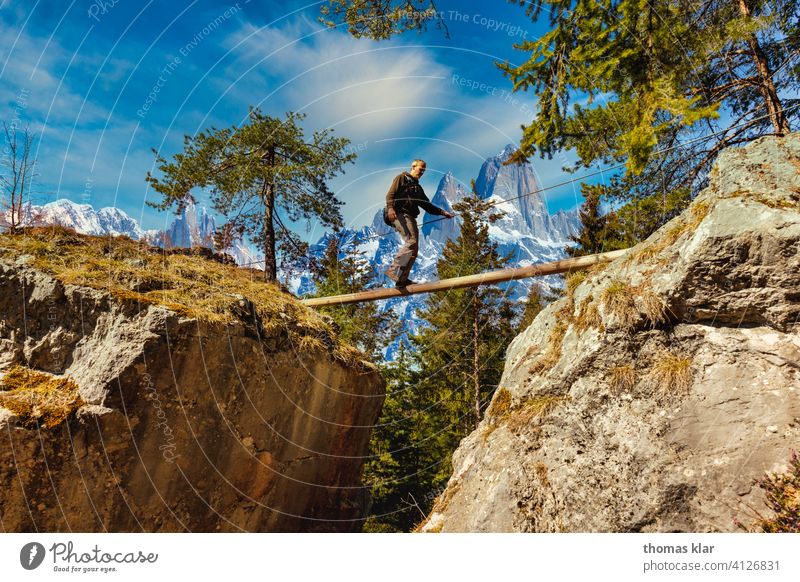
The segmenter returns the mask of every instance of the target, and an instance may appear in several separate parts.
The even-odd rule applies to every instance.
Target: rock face
[[[468,191],[455,177],[452,173],[448,172],[441,180],[431,200],[434,205],[455,214],[452,206],[469,195]],[[460,225],[459,220],[441,220],[434,222],[424,222],[421,231],[424,239],[436,240],[442,242],[459,237]]]
[[[668,531],[712,532],[736,530],[736,518],[746,525],[755,518],[754,510],[769,514],[753,478],[785,469],[792,449],[800,447],[800,134],[781,138],[763,138],[743,148],[723,151],[710,175],[710,184],[686,211],[620,259],[568,282],[568,296],[552,304],[511,344],[502,381],[479,428],[462,442],[453,458],[454,474],[421,531],[599,532]]]
[[[0,262],[0,370],[15,364],[73,378],[85,403],[72,419],[51,430],[24,429],[10,411],[0,409],[0,521],[3,531],[357,531],[369,505],[360,479],[371,426],[377,420],[383,399],[383,381],[374,369],[349,369],[323,351],[303,351],[278,332],[267,334],[246,323],[227,325],[182,318],[165,308],[117,300],[100,291],[61,283],[26,265],[26,258]]]
[[[195,246],[201,246],[214,249],[214,238],[216,230],[215,218],[208,214],[204,206],[198,209],[194,203],[189,202],[181,213],[161,235],[162,239],[159,245],[167,248],[178,247],[189,248]]]

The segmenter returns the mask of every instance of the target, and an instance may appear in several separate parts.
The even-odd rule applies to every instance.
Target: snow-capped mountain
[[[138,222],[123,211],[113,207],[108,207],[95,211],[91,205],[85,204],[78,204],[66,199],[60,199],[42,206],[27,206],[24,210],[23,223],[56,224],[73,228],[80,233],[92,235],[126,235],[135,240],[146,239],[149,234],[140,227]]]
[[[25,208],[24,213],[23,224],[54,224],[72,228],[79,233],[98,236],[109,235],[116,236],[125,235],[134,240],[141,240],[153,245],[165,248],[171,248],[201,246],[213,248],[216,227],[214,217],[203,207],[198,208],[191,201],[165,230],[143,230],[137,221],[122,210],[114,207],[107,207],[96,210],[90,205],[76,203],[67,199],[61,199],[39,206],[32,205]],[[245,244],[236,244],[224,252],[233,256],[237,264],[258,268],[260,263],[263,269],[263,256]]]

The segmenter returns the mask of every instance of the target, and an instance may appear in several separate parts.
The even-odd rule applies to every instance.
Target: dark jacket
[[[416,179],[407,172],[404,172],[395,177],[386,195],[386,209],[394,208],[396,212],[408,215],[416,218],[420,212],[419,207],[423,208],[429,213],[436,215],[444,215],[444,211],[431,203],[417,179]]]

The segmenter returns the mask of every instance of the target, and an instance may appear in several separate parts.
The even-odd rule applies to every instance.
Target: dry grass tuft
[[[653,328],[660,323],[665,323],[668,319],[666,314],[667,308],[665,299],[656,293],[648,286],[640,286],[638,296],[641,312]]]
[[[630,391],[635,387],[636,381],[636,375],[634,367],[628,363],[627,365],[617,366],[611,369],[608,380],[612,390],[622,392]]]
[[[275,285],[253,276],[253,271],[226,264],[195,254],[169,254],[160,249],[123,237],[97,237],[81,235],[62,227],[37,227],[24,229],[18,234],[0,234],[0,255],[13,259],[24,254],[34,256],[33,267],[49,273],[63,283],[93,288],[107,292],[119,300],[135,302],[141,305],[158,305],[174,311],[183,316],[206,321],[228,323],[238,320],[258,324],[264,332],[286,334],[293,345],[309,350],[329,350],[333,356],[351,366],[362,368],[370,367],[361,353],[339,341],[335,329],[316,312],[302,305],[298,300]],[[258,322],[244,314],[240,305],[243,300],[254,307]]]
[[[457,482],[452,485],[448,485],[443,493],[437,497],[431,510],[426,518],[412,529],[412,532],[417,533],[421,532],[423,527],[429,522],[432,515],[436,513],[441,513],[445,511],[453,498],[458,492],[461,486],[461,482]],[[444,525],[444,522],[441,523],[424,533],[440,533]]]
[[[616,279],[601,294],[601,302],[605,310],[615,318],[622,329],[629,330],[634,328],[642,317],[653,327],[667,321],[667,310],[666,301],[659,295],[653,291],[648,282],[638,286],[633,286],[622,280]]]
[[[582,302],[579,308],[577,317],[574,322],[574,327],[579,334],[592,327],[602,331],[604,328],[599,310],[591,295],[587,299]]]
[[[764,196],[757,196],[753,198],[756,202],[774,209],[783,210],[791,210],[800,211],[800,191],[795,191],[790,194],[788,199],[778,199],[776,200],[768,198]]]
[[[485,417],[489,420],[483,434],[484,442],[491,435],[498,426],[500,422],[506,418],[512,407],[512,395],[506,388],[498,388],[490,406],[487,410]]]
[[[539,374],[551,368],[557,364],[561,357],[561,351],[564,337],[568,328],[568,322],[558,319],[551,333],[547,343],[547,348],[543,355],[535,362],[532,365],[529,369],[529,374]]]
[[[511,430],[516,432],[528,425],[535,419],[543,416],[550,412],[559,404],[567,400],[565,396],[546,395],[527,400],[517,405],[511,405],[511,395],[507,391],[507,402],[503,394],[499,394],[498,397],[504,397],[504,402],[502,406],[497,412],[492,414],[492,420],[483,433],[484,442],[499,426],[504,426]]]
[[[9,370],[0,380],[0,406],[8,409],[18,416],[23,426],[30,428],[43,427],[49,429],[59,425],[84,403],[78,393],[78,385],[68,377],[59,377],[17,365]]]
[[[509,411],[505,418],[505,425],[514,432],[518,431],[528,425],[535,419],[546,415],[554,409],[559,404],[568,399],[564,396],[547,395],[534,398],[526,401]]]
[[[457,494],[460,489],[461,483],[457,481],[454,485],[447,487],[444,493],[437,498],[433,506],[431,513],[440,513],[445,511],[455,495]]]
[[[669,393],[676,393],[685,392],[691,384],[692,378],[692,372],[691,368],[692,362],[691,358],[678,355],[669,352],[665,352],[655,360],[650,377],[651,382],[657,387]]]
[[[488,408],[486,413],[487,417],[498,418],[504,415],[508,411],[511,406],[512,398],[511,394],[506,388],[498,388],[490,406]]]
[[[620,279],[615,279],[603,291],[601,297],[601,301],[604,307],[618,322],[623,329],[632,329],[639,319],[639,312],[635,303],[635,288]]]
[[[586,280],[587,274],[583,269],[566,275],[565,280],[565,293],[568,298],[574,298],[574,293],[578,286]]]
[[[626,264],[645,262],[650,260],[675,243],[682,236],[687,233],[695,231],[700,224],[707,216],[711,208],[710,203],[705,200],[692,204],[688,211],[688,219],[682,219],[668,230],[664,234],[658,241],[641,247],[635,252],[631,252],[625,260]]]
[[[707,199],[702,201],[696,202],[690,208],[690,212],[691,218],[688,224],[688,229],[694,231],[707,216],[711,208],[710,202]]]
[[[791,210],[800,211],[800,189],[794,188],[785,199],[778,199],[770,198],[761,194],[756,194],[750,191],[740,190],[735,191],[725,196],[725,198],[741,198],[754,201],[758,203],[774,209],[783,210]],[[800,167],[800,163],[793,160],[791,161]]]

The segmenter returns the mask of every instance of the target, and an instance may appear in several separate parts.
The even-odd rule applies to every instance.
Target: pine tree
[[[418,315],[426,324],[411,340],[417,349],[415,356],[420,376],[419,383],[433,400],[429,418],[431,437],[426,443],[432,459],[447,460],[460,440],[475,428],[482,417],[484,407],[498,383],[503,370],[505,350],[513,335],[512,321],[514,317],[513,304],[498,287],[482,286],[473,288],[457,289],[429,296],[425,306]],[[453,206],[461,219],[461,231],[458,238],[447,242],[437,266],[439,279],[443,279],[503,268],[509,259],[499,254],[497,247],[489,238],[488,225],[500,218],[500,214],[474,194]],[[432,488],[444,484],[450,473],[450,464],[442,461],[433,477]]]
[[[286,255],[304,255],[307,249],[304,243],[283,224],[280,213],[292,221],[318,219],[323,225],[339,229],[342,225],[340,203],[326,182],[340,173],[344,164],[354,160],[356,155],[345,150],[350,140],[332,137],[330,130],[317,132],[308,140],[299,124],[305,115],[289,112],[283,120],[264,115],[257,108],[250,110],[247,124],[224,129],[212,128],[193,137],[185,136],[183,153],[175,154],[173,162],[168,162],[154,149],[159,170],[164,176],[159,180],[148,172],[146,179],[162,197],[161,203],[148,203],[159,210],[174,207],[180,213],[189,202],[196,202],[192,189],[208,189],[214,209],[226,218],[227,222],[222,228],[228,240],[233,233],[246,234],[263,249],[265,260],[264,280],[277,281],[277,252]]]
[[[377,282],[372,268],[364,257],[364,253],[358,250],[354,240],[348,245],[342,245],[338,235],[334,234],[329,237],[323,257],[314,268],[316,287],[315,297],[321,297],[351,293],[365,290],[375,286]],[[397,326],[391,312],[380,311],[378,304],[374,302],[364,302],[320,308],[321,312],[331,317],[338,328],[342,340],[357,347],[376,360],[382,358],[381,353],[397,333]]]
[[[377,40],[384,40],[403,32],[422,29],[431,20],[436,21],[440,28],[447,30],[443,19],[437,15],[436,6],[431,0],[403,0],[394,2],[383,0],[330,0],[321,7],[321,22],[333,28],[341,22],[346,24],[350,33],[356,38],[365,37]]]
[[[604,252],[616,248],[624,248],[615,246],[616,233],[610,231],[612,215],[604,215],[601,210],[600,187],[583,184],[582,190],[585,200],[579,211],[580,229],[578,235],[568,237],[577,246],[568,246],[566,250],[568,255],[575,257]]]
[[[370,516],[364,525],[364,531],[375,532],[406,532],[423,519],[435,495],[430,494],[430,463],[424,459],[426,447],[426,420],[428,405],[426,394],[418,389],[417,375],[412,366],[412,359],[402,343],[394,362],[382,366],[382,375],[386,381],[386,398],[378,424],[372,430],[370,445],[370,458],[365,464],[363,481],[370,490],[372,501]]]
[[[797,65],[790,67],[800,45],[797,3],[792,1],[735,0],[592,0],[586,1],[540,0],[527,6],[534,19],[549,14],[550,32],[539,39],[522,43],[519,48],[531,54],[529,60],[520,66],[503,65],[503,69],[514,82],[514,90],[532,90],[537,96],[537,111],[531,124],[524,128],[521,146],[511,161],[522,161],[535,154],[550,156],[558,150],[575,149],[582,165],[625,163],[626,171],[602,187],[601,199],[615,208],[624,239],[634,245],[687,206],[694,194],[701,188],[712,162],[723,148],[770,134],[782,135],[790,130],[790,119],[797,119],[799,100],[782,97],[798,91]]]
[[[649,164],[657,147],[671,145],[690,130],[717,120],[730,127],[751,114],[768,111],[766,119],[749,122],[750,138],[770,131],[781,135],[789,130],[779,93],[798,84],[782,67],[800,45],[796,3],[785,1],[770,3],[758,0],[593,0],[578,2],[559,0],[539,0],[528,6],[533,17],[548,12],[551,31],[537,40],[523,42],[518,48],[531,54],[529,61],[519,66],[506,65],[501,68],[513,79],[515,89],[533,89],[538,98],[537,115],[525,131],[517,160],[537,152],[550,156],[556,150],[575,147],[584,165],[597,161],[626,161],[630,174],[640,174]],[[737,129],[729,136],[704,142],[712,149],[690,163],[704,162],[708,155],[748,134]],[[722,106],[737,117],[726,122],[718,115]],[[605,96],[600,105],[594,100],[600,95]],[[588,106],[577,103],[588,98]]]

